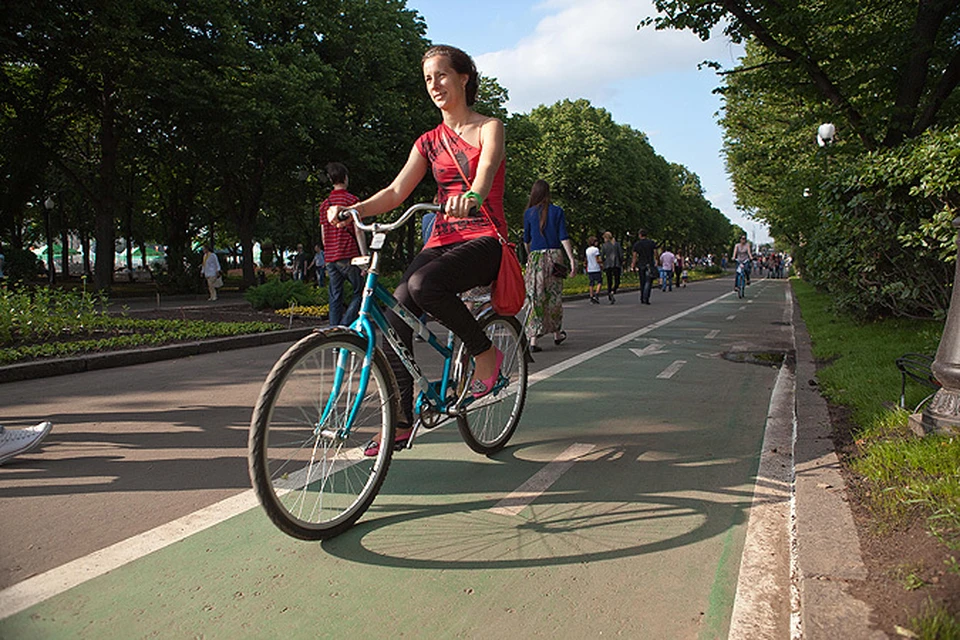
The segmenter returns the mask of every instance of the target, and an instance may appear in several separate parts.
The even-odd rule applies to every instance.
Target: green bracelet
[[[482,206],[483,198],[477,193],[473,191],[469,191],[464,194],[464,198],[472,198],[476,200],[478,207]]]

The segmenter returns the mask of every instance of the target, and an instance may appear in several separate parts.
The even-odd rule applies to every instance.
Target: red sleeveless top
[[[443,204],[451,196],[465,193],[471,189],[462,176],[467,175],[472,185],[475,177],[482,149],[470,145],[445,124],[441,123],[438,127],[421,135],[414,144],[420,154],[429,162],[438,187],[438,203]],[[472,216],[464,218],[454,218],[438,213],[430,238],[424,247],[442,246],[486,236],[496,237],[498,232],[506,239],[507,228],[503,207],[505,161],[500,164],[489,193],[483,203],[481,209]],[[495,222],[496,230],[488,221],[487,216]],[[453,157],[444,146],[444,137]]]

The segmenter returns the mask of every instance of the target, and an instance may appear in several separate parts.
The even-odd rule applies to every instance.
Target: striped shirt
[[[351,259],[360,255],[360,252],[352,223],[345,227],[339,228],[329,223],[326,211],[332,206],[339,205],[348,207],[360,202],[358,198],[344,189],[334,189],[319,207],[319,211],[323,241],[323,248],[325,259],[328,264],[334,262]]]

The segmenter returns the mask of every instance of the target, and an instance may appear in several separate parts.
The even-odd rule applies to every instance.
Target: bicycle
[[[737,264],[735,280],[735,288],[737,292],[738,298],[743,298],[745,294],[746,278],[746,270],[745,263],[741,261],[737,261]]]
[[[392,223],[363,224],[355,209],[344,210],[358,228],[373,233],[368,257],[357,260],[368,267],[359,316],[352,326],[318,329],[293,345],[279,358],[265,380],[252,415],[248,446],[248,469],[258,500],[275,525],[290,536],[306,540],[330,539],[351,527],[371,505],[387,474],[395,446],[384,444],[373,458],[364,455],[364,444],[379,433],[380,443],[393,443],[400,406],[398,384],[382,349],[391,347],[414,378],[414,391],[419,390],[414,406],[414,429],[405,448],[411,448],[420,428],[433,429],[454,418],[463,439],[474,452],[490,455],[504,448],[519,423],[527,390],[529,353],[520,322],[516,318],[497,315],[489,304],[482,305],[476,315],[485,332],[504,355],[501,373],[492,392],[476,401],[468,389],[474,361],[451,331],[442,343],[419,318],[401,304],[379,281],[382,251],[387,234],[402,226],[417,211],[440,211],[440,206],[416,203]],[[443,361],[439,379],[429,380],[386,319],[385,309],[393,310]],[[383,346],[377,346],[377,334],[382,335]]]

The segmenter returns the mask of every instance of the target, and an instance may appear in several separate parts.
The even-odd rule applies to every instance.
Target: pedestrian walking
[[[348,191],[349,178],[346,166],[338,162],[330,162],[325,169],[333,185],[333,190],[320,206],[321,232],[329,286],[328,292],[329,320],[330,326],[349,325],[357,318],[362,295],[362,274],[358,266],[351,264],[352,259],[361,255],[365,250],[365,243],[362,233],[354,227],[352,221],[346,222],[341,226],[333,224],[329,221],[327,211],[334,206],[349,207],[359,202],[359,198]],[[345,283],[349,283],[352,289],[351,297],[345,305]]]
[[[602,259],[596,236],[589,236],[587,243],[587,247],[585,251],[586,267],[588,278],[588,289],[591,303],[599,304],[599,293],[602,286],[603,275],[602,270]]]
[[[608,299],[610,304],[615,304],[615,296],[618,291],[620,284],[622,267],[624,259],[622,246],[617,241],[610,231],[603,233],[604,243],[601,250],[604,272],[606,276]]]
[[[203,251],[202,261],[200,269],[202,274],[206,281],[208,288],[208,301],[217,301],[217,290],[222,284],[222,279],[221,268],[218,257],[213,251],[212,247],[204,246]]]
[[[525,274],[526,291],[530,305],[530,314],[525,328],[531,351],[538,352],[543,349],[536,342],[542,336],[553,333],[555,346],[561,344],[568,336],[562,328],[563,315],[562,302],[563,276],[575,276],[576,270],[573,247],[567,231],[564,210],[551,202],[549,183],[541,179],[533,184],[524,217],[524,244],[528,253]]]
[[[638,239],[632,247],[632,260],[631,267],[639,272],[641,303],[649,305],[653,279],[656,266],[655,254],[657,246],[654,241],[646,237],[646,230],[641,228],[638,232]]]
[[[675,286],[679,289],[682,285],[682,272],[684,271],[685,261],[681,254],[676,254],[675,257],[674,274]]]
[[[297,252],[293,259],[293,280],[304,280],[306,274],[307,264],[307,257],[302,244],[297,244]]]
[[[314,248],[313,267],[315,274],[316,283],[319,288],[324,287],[326,282],[326,273],[324,252],[320,244],[316,244]]]
[[[661,291],[673,291],[673,273],[676,259],[675,255],[667,247],[660,255],[661,285]]]

